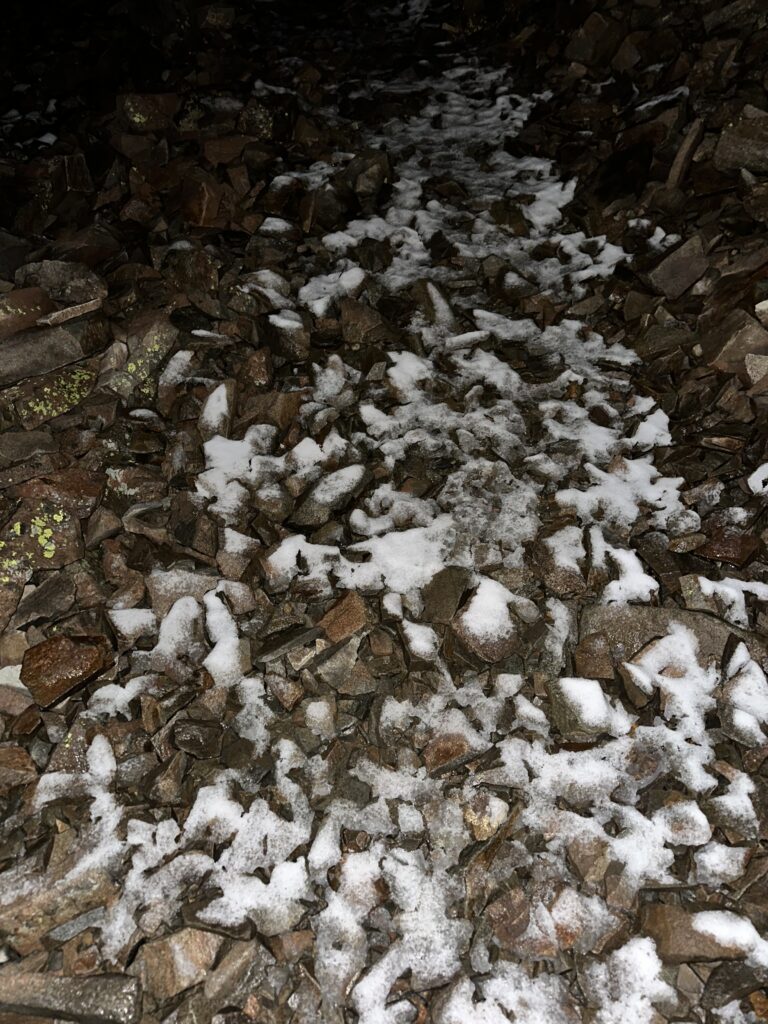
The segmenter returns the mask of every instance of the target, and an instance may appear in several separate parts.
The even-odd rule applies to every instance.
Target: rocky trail
[[[768,1019],[768,879],[766,777],[768,706],[768,435],[768,13],[760,0],[677,4],[453,5],[412,1],[373,8],[199,7],[187,23],[175,7],[117,7],[81,32],[63,15],[46,41],[26,39],[26,73],[8,57],[0,133],[0,1024],[48,1020],[156,1024],[757,1024]]]

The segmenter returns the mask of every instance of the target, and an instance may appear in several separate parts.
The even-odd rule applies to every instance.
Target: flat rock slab
[[[606,636],[612,657],[616,663],[628,660],[651,640],[668,634],[672,625],[678,623],[690,629],[697,637],[699,644],[699,654],[703,662],[720,662],[729,636],[734,634],[744,641],[753,657],[760,660],[766,656],[766,644],[753,634],[701,612],[642,606],[630,606],[619,608],[608,606],[597,606],[584,609],[580,621],[579,640],[596,633]]]
[[[133,1024],[141,1018],[141,988],[137,979],[120,975],[103,974],[93,978],[68,978],[48,974],[12,973],[3,970],[0,974],[0,1008],[18,1014],[38,1014],[44,1017],[60,1017],[89,1024]]]
[[[696,913],[672,904],[651,904],[644,907],[641,913],[641,929],[654,940],[658,954],[666,963],[683,963],[691,961],[704,961],[738,959],[744,958],[745,952],[743,946],[732,946],[724,944],[705,932],[694,927]]]
[[[73,638],[61,636],[51,638],[31,648],[25,653],[21,673],[21,680],[30,691],[39,707],[47,708],[106,669],[113,661],[111,649],[105,637],[81,637]]]

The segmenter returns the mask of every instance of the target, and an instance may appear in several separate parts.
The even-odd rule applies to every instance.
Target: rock
[[[677,609],[634,606],[622,607],[591,606],[583,610],[579,627],[580,638],[596,633],[604,633],[615,664],[629,660],[651,640],[667,635],[673,623],[678,622],[692,630],[699,642],[699,655],[704,665],[713,662],[720,664],[729,637],[733,634],[744,640],[753,657],[760,661],[768,653],[764,642],[753,633],[720,621],[704,613]]]
[[[7,464],[23,462],[41,454],[48,454],[58,451],[58,446],[48,429],[36,431],[6,431],[0,435],[0,462]]]
[[[422,619],[426,622],[448,624],[453,618],[470,583],[471,577],[470,570],[457,566],[448,566],[439,571],[430,581],[422,591],[423,603]]]
[[[0,387],[30,377],[37,377],[81,358],[84,354],[80,344],[76,338],[60,326],[48,328],[37,328],[6,337],[0,344]]]
[[[511,890],[493,902],[489,904],[485,911],[485,915],[489,922],[495,938],[501,949],[513,953],[517,952],[517,941],[526,931],[529,925],[531,910],[530,900],[522,889],[517,888]]]
[[[16,271],[16,284],[22,287],[37,287],[42,289],[52,298],[63,305],[70,306],[105,298],[108,293],[107,287],[102,279],[94,272],[82,264],[57,260],[45,260],[41,262],[25,264]]]
[[[350,591],[333,605],[317,624],[318,628],[323,630],[330,641],[335,644],[345,640],[368,625],[370,620],[368,610],[365,601],[357,591]]]
[[[707,272],[709,263],[704,251],[700,236],[695,235],[664,258],[649,275],[649,281],[655,290],[670,300],[676,300]]]
[[[0,971],[0,1008],[16,1014],[30,1014],[78,1021],[84,1024],[137,1024],[141,1016],[141,989],[137,979],[114,974],[100,974],[96,977],[68,978],[50,974],[10,973],[7,968]]]
[[[40,288],[33,288],[14,289],[0,297],[0,342],[35,325],[41,317],[56,307],[46,292]]]
[[[28,752],[22,747],[15,745],[0,745],[0,794],[5,795],[16,786],[25,784],[37,779],[37,770]]]
[[[220,754],[222,743],[222,732],[220,727],[217,723],[201,722],[190,720],[183,720],[176,723],[173,730],[173,741],[176,747],[196,758],[214,758]]]
[[[73,876],[59,879],[44,878],[39,885],[32,887],[31,891],[23,891],[13,899],[0,905],[0,929],[7,937],[6,941],[16,952],[23,956],[42,948],[42,939],[53,929],[76,918],[90,910],[111,905],[118,896],[118,886],[104,869],[94,868]]]
[[[139,978],[144,989],[159,1003],[163,1003],[194,985],[204,981],[223,942],[223,937],[207,931],[187,927],[169,936],[149,942],[141,947],[130,969],[131,973]]]
[[[754,355],[763,356],[768,355],[768,332],[752,317],[743,310],[737,309],[731,311],[719,325],[711,330],[700,342],[709,365],[722,372],[738,374],[743,380],[748,380],[745,363],[746,355]]]
[[[604,17],[595,10],[576,31],[571,38],[565,50],[565,56],[572,61],[577,61],[587,65],[608,63],[618,47],[623,35],[622,29],[618,22],[609,17]]]
[[[602,633],[584,635],[579,642],[574,652],[574,661],[576,669],[580,676],[593,679],[613,680],[615,670],[608,638]]]
[[[759,174],[768,173],[768,113],[750,106],[746,106],[737,120],[725,127],[720,136],[714,155],[715,166],[722,171],[737,171],[743,168]]]
[[[698,118],[691,123],[675,156],[667,178],[667,186],[677,189],[684,181],[688,173],[695,153],[704,135],[704,122],[702,118]]]
[[[676,964],[687,962],[742,959],[745,955],[744,947],[728,945],[699,930],[694,927],[695,913],[673,904],[652,903],[643,907],[640,916],[641,929],[654,940],[658,954],[664,962]]]
[[[450,763],[463,759],[470,753],[471,748],[467,739],[463,735],[450,733],[441,733],[431,739],[425,747],[422,753],[427,769],[431,773]]]
[[[321,479],[309,492],[292,514],[292,520],[296,525],[306,527],[318,527],[327,522],[333,513],[343,508],[351,499],[359,494],[366,485],[371,475],[363,465],[352,465],[335,471]]]
[[[26,650],[22,665],[21,678],[32,694],[37,704],[45,709],[101,673],[113,663],[112,649],[105,637],[62,637],[50,638]]]
[[[768,972],[743,963],[725,962],[715,967],[707,979],[701,998],[701,1005],[706,1011],[722,1007],[735,1000],[740,1000],[751,993],[763,988],[768,978]]]
[[[623,708],[613,706],[606,697],[598,681],[586,678],[561,678],[550,682],[549,689],[552,716],[559,731],[565,738],[576,739],[608,733],[615,736],[622,735],[629,730],[630,720]]]

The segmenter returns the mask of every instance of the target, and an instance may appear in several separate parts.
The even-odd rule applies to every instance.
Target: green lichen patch
[[[24,429],[32,429],[69,411],[82,402],[92,392],[96,379],[96,365],[92,362],[88,364],[77,364],[37,379],[26,386],[26,393],[15,401],[15,409]]]

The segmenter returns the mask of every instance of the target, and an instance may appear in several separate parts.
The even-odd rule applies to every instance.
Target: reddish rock
[[[101,673],[113,663],[113,653],[106,638],[101,636],[85,637],[75,637],[57,636],[44,641],[27,650],[22,663],[21,680],[30,691],[38,705],[45,709]]]

